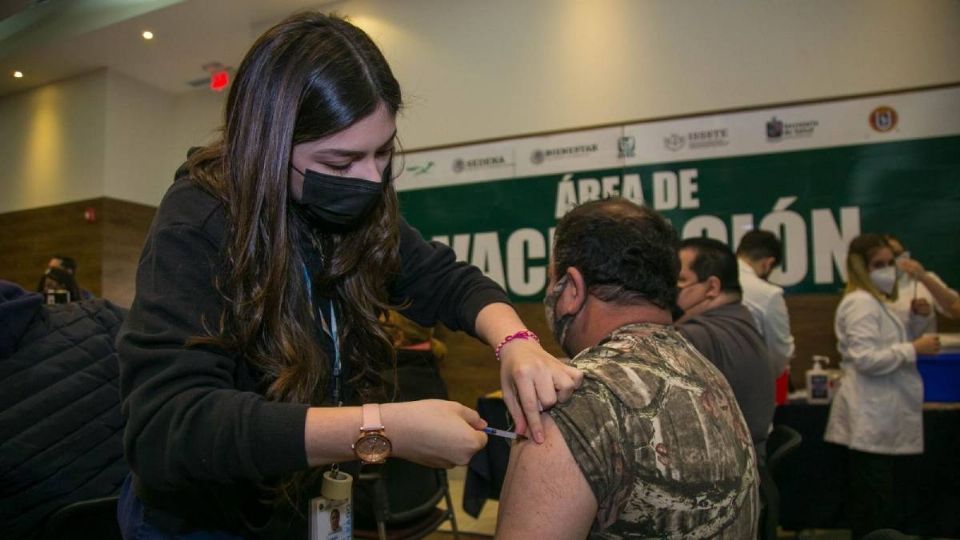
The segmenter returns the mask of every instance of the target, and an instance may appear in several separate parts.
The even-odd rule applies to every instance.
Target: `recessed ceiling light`
[[[20,71],[14,71],[13,73],[13,77],[17,78],[21,78],[24,76],[22,72]]]
[[[142,33],[142,35],[143,39],[148,40],[152,40],[154,36],[154,35],[151,31],[147,30]]]

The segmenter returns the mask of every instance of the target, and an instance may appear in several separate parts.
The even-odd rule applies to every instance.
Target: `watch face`
[[[364,463],[382,463],[390,454],[392,446],[389,440],[381,434],[377,433],[367,433],[355,442],[355,453]]]

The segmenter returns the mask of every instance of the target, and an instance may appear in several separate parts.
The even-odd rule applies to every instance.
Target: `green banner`
[[[497,179],[402,190],[400,196],[402,214],[427,237],[452,246],[459,259],[473,263],[506,288],[514,301],[538,301],[544,293],[548,252],[556,220],[577,203],[618,194],[662,212],[684,237],[709,236],[735,246],[744,233],[754,227],[774,231],[785,241],[785,262],[771,278],[792,293],[838,292],[843,286],[848,242],[862,232],[890,233],[899,237],[913,256],[955,288],[960,282],[960,136],[946,136],[751,155],[633,165],[572,172]],[[460,162],[454,167],[469,168],[472,162]],[[498,165],[493,159],[477,166]]]

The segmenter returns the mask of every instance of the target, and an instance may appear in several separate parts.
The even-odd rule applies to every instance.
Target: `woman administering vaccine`
[[[848,284],[835,316],[835,330],[842,359],[843,380],[832,403],[824,439],[849,447],[851,473],[849,510],[854,539],[879,528],[897,528],[904,508],[910,506],[908,501],[900,500],[911,493],[905,484],[910,481],[910,456],[923,453],[922,405],[924,388],[916,364],[917,354],[937,354],[940,340],[934,335],[926,335],[910,341],[905,327],[890,308],[897,295],[897,271],[892,251],[881,235],[865,234],[854,238],[849,247],[847,261]]]
[[[160,205],[141,256],[135,301],[119,338],[122,392],[126,417],[125,450],[133,475],[121,494],[120,519],[125,538],[165,538],[180,534],[190,538],[303,537],[307,499],[316,495],[316,478],[326,465],[355,461],[376,462],[390,455],[431,466],[463,465],[485,442],[484,423],[472,409],[441,400],[381,404],[379,371],[394,357],[390,342],[377,318],[394,307],[421,324],[439,323],[474,334],[497,349],[503,389],[519,430],[542,441],[538,409],[569,397],[582,375],[546,354],[509,305],[503,290],[473,267],[455,261],[452,250],[427,242],[399,217],[392,171],[401,90],[380,51],[363,31],[339,18],[301,13],[280,23],[258,39],[241,64],[227,99],[222,139],[192,153]]]

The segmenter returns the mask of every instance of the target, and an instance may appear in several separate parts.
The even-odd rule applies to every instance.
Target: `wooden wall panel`
[[[828,367],[834,368],[838,366],[839,359],[833,327],[834,314],[841,298],[841,294],[809,294],[805,295],[789,295],[785,296],[791,321],[791,329],[794,336],[796,349],[795,356],[791,363],[791,378],[794,388],[805,387],[805,372],[812,367],[812,355],[821,355],[829,357],[831,361]]]
[[[17,283],[29,290],[34,290],[52,255],[57,254],[73,257],[77,261],[79,285],[99,297],[104,297],[127,308],[133,300],[135,269],[142,245],[156,208],[109,198],[99,198],[53,206],[0,214],[0,278]],[[87,209],[93,209],[95,219],[91,222],[84,217]]]
[[[102,214],[102,198],[82,201],[47,207],[0,214],[0,278],[17,283],[29,290],[34,290],[52,255],[57,254],[73,257],[77,262],[78,273],[77,280],[80,286],[99,296],[102,292],[100,278],[102,270],[102,236],[99,222],[89,223],[84,218],[84,210],[92,208],[99,218]]]
[[[154,207],[113,199],[105,199],[104,204],[104,218],[102,222],[103,231],[102,282],[103,296],[121,306],[128,307],[132,304],[135,292],[135,280],[138,261],[148,231],[156,211]]]
[[[477,398],[487,393],[500,388],[499,373],[499,366],[490,347],[462,332],[446,332],[439,332],[449,348],[447,357],[441,364],[441,373],[448,385],[451,399],[472,408],[476,407]],[[552,354],[561,356],[562,352],[551,336],[551,331],[546,325],[542,303],[524,303],[515,306],[522,319],[541,339],[545,349]]]

